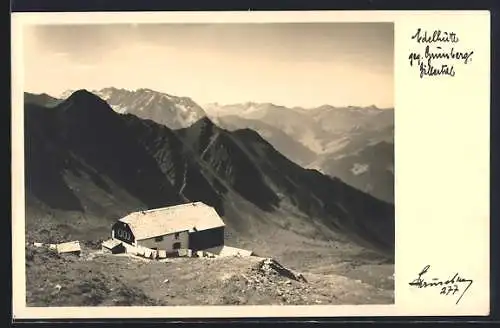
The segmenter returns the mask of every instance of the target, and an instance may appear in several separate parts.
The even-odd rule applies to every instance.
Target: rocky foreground
[[[95,306],[208,305],[303,305],[326,304],[384,304],[393,303],[393,291],[375,287],[367,283],[338,275],[291,271],[273,259],[256,257],[184,258],[175,258],[160,262],[146,260],[125,255],[104,254],[96,250],[85,250],[80,257],[72,255],[61,255],[42,248],[36,248],[29,246],[26,250],[27,306]]]

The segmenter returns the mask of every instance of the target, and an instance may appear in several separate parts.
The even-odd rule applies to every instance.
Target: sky
[[[278,105],[310,108],[327,104],[335,106],[366,106],[375,105],[380,108],[393,107],[394,89],[394,28],[392,23],[274,23],[172,24],[43,25],[26,26],[24,32],[24,83],[26,92],[46,93],[57,97],[67,90],[84,89],[91,90],[112,87],[129,89],[148,88],[173,95],[189,97],[201,105],[214,102],[229,104],[245,102],[270,102]]]

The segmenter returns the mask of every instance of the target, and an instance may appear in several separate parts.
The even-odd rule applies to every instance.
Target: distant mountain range
[[[40,94],[36,94],[24,92],[24,102],[48,107],[52,107],[60,103],[62,99],[55,98],[45,93]]]
[[[261,104],[255,103],[244,103],[228,105],[208,104],[204,106],[208,116],[215,122],[233,127],[240,128],[249,123],[249,120],[262,122],[280,130],[301,143],[316,154],[330,154],[340,151],[351,143],[351,138],[367,133],[374,135],[378,132],[389,132],[384,136],[378,136],[385,139],[394,137],[387,128],[394,127],[394,109],[379,109],[374,106],[368,107],[355,107],[339,108],[327,105],[309,109],[298,107],[289,108],[268,103]]]
[[[118,113],[131,114],[144,119],[149,119],[173,129],[186,128],[204,117],[209,117],[216,125],[231,131],[248,128],[257,132],[279,152],[295,163],[303,167],[316,169],[325,174],[342,179],[349,184],[382,200],[394,203],[394,172],[385,168],[394,168],[394,109],[380,109],[374,106],[366,107],[336,107],[328,105],[308,109],[299,107],[288,108],[270,103],[262,103],[248,102],[239,104],[223,105],[215,103],[207,104],[202,107],[190,98],[175,96],[147,89],[132,91],[110,87],[91,92],[105,100]],[[60,100],[47,95],[26,94],[25,98],[29,102],[37,101],[41,105],[53,106],[73,93],[69,90],[61,95]],[[366,167],[361,173],[356,167]],[[380,142],[384,146],[372,147]]]
[[[352,152],[343,154],[337,157],[333,156],[321,156],[316,163],[311,164],[312,167],[316,166],[325,172],[329,172],[348,184],[358,189],[375,196],[387,202],[394,203],[394,144],[386,141],[382,141],[372,144],[367,144]]]
[[[38,234],[49,234],[56,230],[85,237],[107,235],[109,223],[132,210],[157,207],[192,201],[202,201],[215,207],[234,234],[248,236],[265,234],[278,228],[293,231],[299,234],[325,238],[342,238],[392,255],[394,248],[394,207],[346,184],[337,178],[324,175],[315,170],[302,168],[288,159],[256,132],[248,128],[231,131],[218,127],[208,117],[201,117],[188,126],[177,130],[170,129],[167,124],[128,113],[139,110],[119,104],[119,95],[132,101],[131,92],[104,89],[110,91],[101,98],[96,94],[83,90],[75,91],[66,99],[51,108],[43,105],[53,101],[45,97],[39,100],[26,94],[25,113],[26,188],[29,212],[37,213],[28,220],[28,230]],[[166,106],[165,111],[193,108],[193,114],[173,116],[169,124],[186,124],[202,113],[190,100],[152,92],[146,89],[136,91],[143,113],[159,113],[163,107],[152,105],[153,101]]]
[[[107,102],[116,112],[124,114],[133,114],[141,118],[154,120],[154,121],[167,126],[172,129],[176,129],[186,127],[192,124],[206,115],[203,109],[191,99],[187,97],[179,97],[159,92],[144,88],[132,91],[110,87],[99,90],[93,90],[92,92]],[[72,90],[68,90],[61,95],[60,99],[65,99],[74,92]]]
[[[222,117],[216,118],[212,117],[211,119],[219,126],[229,130],[234,131],[239,129],[248,128],[258,132],[262,137],[268,141],[281,153],[298,164],[304,167],[316,159],[319,156],[309,148],[303,145],[302,143],[279,128],[269,124],[262,120],[244,118],[234,115],[227,115]]]
[[[279,151],[296,163],[304,167],[316,169],[326,174],[338,177],[353,186],[385,201],[394,203],[394,172],[385,168],[394,168],[394,109],[380,109],[374,106],[368,107],[355,107],[339,108],[327,105],[309,109],[297,107],[291,108],[269,104],[243,103],[228,105],[209,104],[204,107],[210,117],[219,125],[230,130],[250,128],[258,132]],[[358,171],[356,167],[364,167],[364,171]]]

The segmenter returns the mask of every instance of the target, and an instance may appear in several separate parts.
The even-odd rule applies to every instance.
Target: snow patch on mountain
[[[71,90],[67,90],[62,93],[59,97],[59,99],[64,100],[68,98],[70,98],[68,97],[72,95],[70,94],[73,94],[75,90],[69,89]]]
[[[100,90],[92,90],[91,92],[107,102],[114,111],[121,114],[129,113],[143,118],[150,119],[174,129],[186,127],[206,116],[205,112],[198,104],[188,97],[179,97],[145,88],[140,88],[133,91],[111,87],[107,87]],[[66,99],[75,91],[71,90],[67,90],[59,98]]]
[[[355,175],[359,175],[364,173],[368,171],[369,169],[369,164],[366,164],[354,163],[353,167],[351,168],[351,172]]]
[[[126,113],[128,108],[124,106],[118,105],[110,105],[111,108],[116,112],[120,114],[122,114]]]

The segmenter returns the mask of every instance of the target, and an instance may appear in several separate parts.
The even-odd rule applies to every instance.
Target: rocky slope
[[[160,262],[126,256],[105,254],[92,250],[85,250],[81,257],[59,255],[45,250],[29,247],[26,258],[27,266],[27,306],[119,306],[254,305],[380,304],[390,304],[394,302],[392,290],[393,286],[393,278],[389,270],[375,286],[363,277],[356,279],[333,273],[298,272],[285,267],[275,260],[270,258],[250,257],[245,258],[231,257],[211,259],[201,258],[178,258]]]

